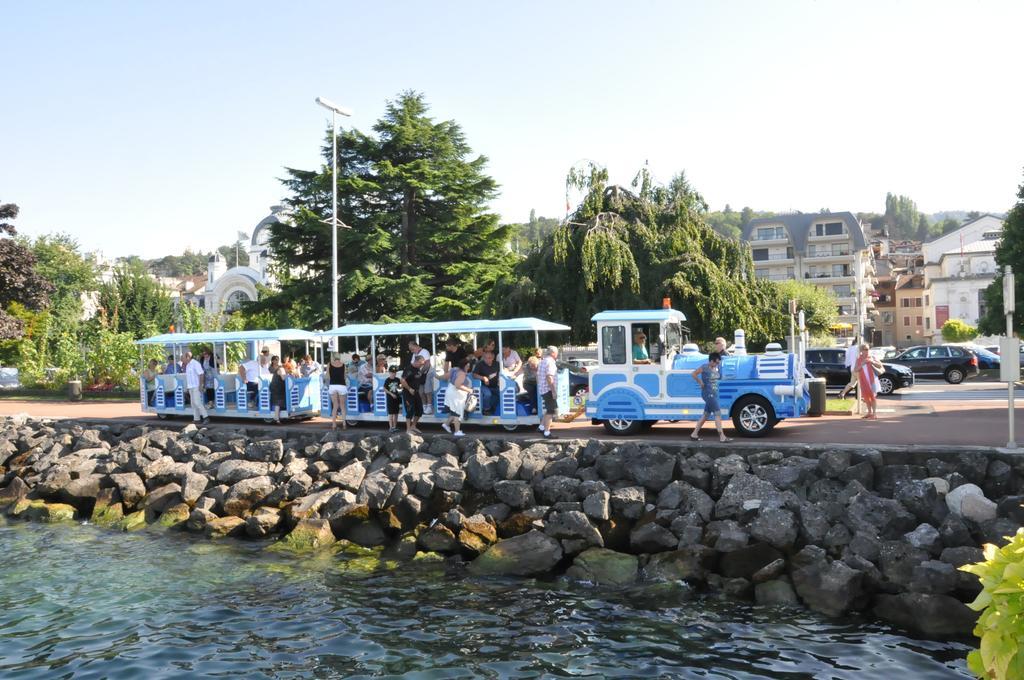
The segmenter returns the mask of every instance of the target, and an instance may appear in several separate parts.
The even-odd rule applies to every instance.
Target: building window
[[[882,325],[894,325],[894,312],[882,312]]]
[[[987,313],[987,306],[985,298],[985,289],[981,289],[977,291],[978,299],[978,320],[979,320],[985,317]]]
[[[925,325],[925,329],[930,329],[930,318],[931,317],[927,316],[924,319]]]
[[[815,225],[815,236],[829,236],[842,235],[844,234],[843,223],[839,222],[820,224]]]
[[[229,314],[239,310],[243,305],[243,304],[251,301],[251,299],[244,291],[236,290],[229,294],[224,303],[223,309],[224,313]]]
[[[905,326],[909,326],[910,324],[911,317],[907,316],[903,316],[903,322]]]
[[[850,254],[850,250],[848,244],[840,243],[833,243],[831,249],[831,255],[836,256],[844,256]]]
[[[831,268],[831,276],[836,277],[850,276],[850,271],[848,265],[840,264],[834,264]]]
[[[786,258],[789,259],[793,259],[794,255],[794,251],[793,247],[787,247],[786,250]]]
[[[759,279],[768,279],[770,275],[769,269],[761,269],[755,269],[755,277]]]
[[[848,283],[843,285],[839,285],[833,286],[833,290],[834,294],[838,297],[849,297],[851,294],[851,287]]]
[[[752,250],[752,257],[754,261],[767,261],[769,258],[769,252],[767,248],[758,248]]]
[[[756,230],[754,240],[764,240],[785,239],[786,235],[784,227],[780,226],[773,226],[771,227],[760,227]]]
[[[603,326],[601,335],[602,355],[602,363],[607,364],[626,364],[626,354],[625,333],[624,326]]]
[[[926,307],[929,303],[929,296],[927,295],[925,295],[924,300],[924,304]]]
[[[922,316],[916,316],[916,321],[915,325],[920,326],[921,326],[923,322],[922,320]]]

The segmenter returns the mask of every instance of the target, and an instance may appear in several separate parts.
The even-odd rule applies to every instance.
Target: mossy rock
[[[318,520],[304,519],[299,521],[295,528],[280,540],[273,544],[267,549],[277,552],[302,553],[316,551],[334,545],[336,541],[329,522],[325,520]]]
[[[157,526],[171,528],[183,526],[190,516],[190,509],[188,505],[184,503],[179,503],[169,508],[161,514],[156,523]]]
[[[584,551],[576,557],[572,566],[567,570],[566,575],[571,578],[580,581],[585,581],[600,585],[624,586],[632,584],[636,581],[638,573],[638,561],[636,556],[626,554],[603,548],[594,547]]]
[[[231,536],[236,536],[244,534],[245,526],[245,520],[239,517],[229,515],[225,517],[219,517],[207,523],[204,529],[205,535],[209,538],[221,538]]]
[[[349,577],[362,578],[370,577],[376,572],[386,567],[389,561],[385,561],[376,555],[367,555],[363,556],[347,558],[338,561],[335,570]],[[398,563],[393,563],[396,567]]]
[[[114,526],[124,517],[123,506],[120,502],[116,503],[103,505],[97,504],[94,508],[90,521],[97,526]]]
[[[124,516],[115,526],[119,530],[127,532],[138,530],[146,527],[146,514],[145,510],[140,510]]]
[[[441,554],[430,551],[425,552],[419,552],[414,556],[412,561],[416,563],[443,563],[445,559]]]
[[[31,505],[32,501],[22,498],[11,505],[8,509],[8,514],[13,517],[21,517],[24,513]]]
[[[29,520],[45,522],[49,523],[74,520],[75,516],[75,508],[71,505],[60,503],[50,503],[39,500],[29,502],[29,506],[23,511],[22,516]]]

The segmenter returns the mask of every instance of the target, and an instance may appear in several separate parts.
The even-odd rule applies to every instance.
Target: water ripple
[[[389,677],[394,678],[685,678],[745,680],[758,678],[825,679],[910,677],[921,679],[966,678],[966,645],[915,640],[860,616],[830,621],[805,611],[781,611],[708,597],[695,599],[686,588],[600,592],[555,581],[481,580],[446,575],[439,567],[410,565],[392,572],[365,574],[349,568],[345,557],[321,556],[300,560],[262,552],[261,543],[211,542],[172,532],[111,533],[89,526],[13,523],[0,526],[0,571],[5,577],[0,595],[0,676],[21,678],[145,678],[193,676],[265,678]]]

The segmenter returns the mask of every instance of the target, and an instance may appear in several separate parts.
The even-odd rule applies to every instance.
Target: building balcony
[[[818,284],[825,284],[853,282],[855,278],[854,274],[852,272],[847,274],[839,275],[826,274],[808,275],[799,278],[806,282]]]
[[[812,232],[808,234],[808,240],[817,242],[820,241],[836,241],[849,240],[851,236],[847,233],[828,235],[817,235]]]
[[[833,252],[814,252],[816,253],[805,254],[805,259],[823,260],[826,259],[852,259],[853,255],[849,252],[831,253]]]
[[[790,238],[786,236],[779,238],[757,238],[755,234],[747,242],[758,246],[775,245],[790,245]]]

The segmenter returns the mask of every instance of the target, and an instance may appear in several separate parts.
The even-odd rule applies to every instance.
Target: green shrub
[[[982,611],[973,633],[980,638],[980,648],[967,655],[968,668],[979,677],[1006,680],[1024,678],[1024,527],[1002,547],[989,544],[984,547],[985,562],[961,566],[961,570],[979,576],[983,590],[969,606],[976,611]]]
[[[978,336],[978,329],[958,319],[950,319],[945,322],[941,329],[942,338],[947,342],[966,342],[972,340]]]

